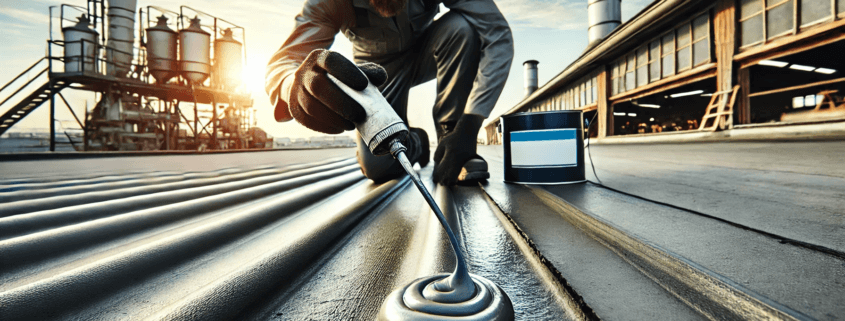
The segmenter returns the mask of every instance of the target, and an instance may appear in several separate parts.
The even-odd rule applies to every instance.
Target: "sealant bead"
[[[453,302],[449,292],[439,292],[435,298],[431,298],[426,292],[435,291],[431,285],[435,282],[451,275],[447,273],[420,278],[407,285],[392,292],[382,305],[377,320],[401,321],[416,320],[431,320],[441,317],[453,320],[514,320],[514,313],[512,304],[506,293],[491,281],[481,276],[470,274],[476,289],[475,294],[468,299],[460,302]],[[464,296],[464,293],[455,293],[456,296]]]

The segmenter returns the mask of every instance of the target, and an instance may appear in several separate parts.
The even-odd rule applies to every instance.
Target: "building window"
[[[693,47],[692,51],[693,55],[693,66],[697,66],[711,61],[710,48],[710,37],[709,14],[704,14],[695,19],[692,23]]]
[[[571,101],[570,103],[571,96],[570,91],[567,90],[565,93],[564,98],[564,109],[568,110],[571,109]]]
[[[627,66],[626,71],[627,69],[625,80],[625,86],[626,90],[633,90],[636,86],[635,72],[636,68],[636,58],[634,54],[629,54],[627,60]]]
[[[636,60],[637,68],[636,72],[637,86],[642,86],[648,84],[648,46],[644,46],[639,48],[636,52]]]
[[[800,0],[799,3],[801,7],[801,27],[812,25],[816,23],[822,22],[832,17],[832,3],[828,0]],[[843,1],[839,0],[841,6]]]
[[[680,27],[676,29],[677,63],[677,70],[679,73],[691,67],[691,32],[689,24],[685,24]]]
[[[660,41],[659,39],[652,42],[649,47],[649,66],[650,82],[653,82],[661,78],[660,60]]]
[[[804,98],[803,96],[798,96],[800,97],[795,97],[794,96],[792,106],[793,104],[793,108],[801,108],[805,107]]]
[[[592,100],[593,102],[597,102],[597,77],[595,76],[591,78],[592,86],[591,95],[592,93]]]
[[[587,104],[587,94],[586,85],[583,83],[582,82],[580,86],[578,86],[579,91],[578,91],[581,95],[581,103],[577,105],[579,106],[577,107],[582,107]]]
[[[674,75],[675,71],[675,63],[674,59],[675,49],[674,34],[675,33],[671,32],[666,35],[662,37],[662,64],[663,68],[662,73],[663,78]]]
[[[613,63],[609,65],[611,76],[611,95],[617,95],[682,72],[690,70],[694,67],[707,63],[712,62],[711,45],[712,37],[709,11],[693,19],[689,20],[660,37],[651,41]]]
[[[580,86],[577,86],[574,88],[575,92],[575,103],[574,107],[577,108],[579,108],[582,104],[581,93]]]
[[[741,39],[741,48],[759,44],[772,39],[797,32],[797,26],[806,27],[833,20],[834,10],[833,1],[827,0],[740,0],[739,13],[739,20]],[[836,0],[836,13],[845,13],[845,0]],[[798,17],[799,21],[795,21],[797,8],[799,14]]]
[[[748,46],[759,43],[763,41],[763,21],[762,17],[763,7],[763,0],[740,0],[740,14],[741,46]]]
[[[619,94],[625,92],[625,87],[624,76],[626,72],[626,62],[624,58],[619,60],[615,63],[615,77],[612,82],[614,94]]]
[[[766,10],[766,33],[767,39],[772,39],[776,37],[791,33],[794,28],[794,7],[793,0],[771,0],[766,1],[768,6]]]
[[[618,87],[619,85],[619,66],[618,62],[615,62],[611,64],[611,95],[615,95],[619,93]]]

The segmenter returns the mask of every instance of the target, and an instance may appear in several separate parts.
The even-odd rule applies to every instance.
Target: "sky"
[[[506,86],[491,115],[495,117],[517,104],[524,96],[522,62],[532,59],[539,60],[539,82],[542,86],[574,61],[583,51],[587,44],[587,0],[496,0],[497,5],[511,26],[515,44],[515,55]],[[273,119],[272,107],[263,89],[265,67],[270,57],[281,45],[292,30],[295,15],[301,10],[302,0],[138,0],[138,7],[157,6],[177,11],[180,5],[186,5],[241,25],[246,29],[247,47],[247,62],[244,73],[245,82],[252,93],[259,126],[274,137],[310,137],[324,135],[309,130],[294,122],[278,123]],[[49,7],[64,3],[85,6],[85,0],[0,0],[0,84],[5,84],[44,55],[49,34]],[[411,89],[409,103],[409,121],[411,126],[425,128],[433,138],[434,128],[431,112],[435,97],[435,80]],[[45,104],[9,131],[29,131],[48,128],[49,107]],[[84,92],[65,93],[76,114],[83,115],[86,103],[91,109],[96,103],[92,94]],[[625,0],[621,2],[623,23],[647,6],[650,0]],[[70,112],[62,104],[57,103],[57,117],[65,128],[78,128]],[[338,35],[332,49],[351,58],[351,45],[343,35]],[[5,99],[14,89],[9,88],[0,93],[0,99]],[[62,37],[57,29],[53,35],[56,40]],[[0,106],[0,112],[5,112],[11,106]],[[345,135],[355,135],[351,131]]]

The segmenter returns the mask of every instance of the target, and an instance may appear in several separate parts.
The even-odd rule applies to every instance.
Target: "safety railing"
[[[0,106],[2,106],[38,79],[47,72],[46,66],[42,69],[36,67],[42,66],[45,61],[45,58],[41,58],[25,70],[12,79],[1,88],[0,89],[0,93],[1,93],[8,88],[10,88],[20,80],[29,75],[28,80],[24,84],[17,88],[14,92],[7,96],[0,102]],[[35,70],[40,70],[34,77],[30,74]]]

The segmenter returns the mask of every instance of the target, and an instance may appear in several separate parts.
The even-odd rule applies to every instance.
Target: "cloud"
[[[0,7],[0,15],[20,21],[32,23],[47,23],[49,20],[49,16],[45,8],[39,11],[24,10],[4,5]],[[8,20],[4,19],[0,21],[1,22],[7,22]]]
[[[587,11],[587,0],[497,0],[497,5],[513,28],[541,28],[565,30],[586,30],[588,26]],[[632,17],[650,3],[653,0],[623,0],[621,4],[623,22]]]
[[[586,12],[586,1],[569,1],[518,0],[501,0],[496,2],[497,5],[513,28],[529,27],[530,28],[545,28],[565,30],[586,29],[587,25]]]

